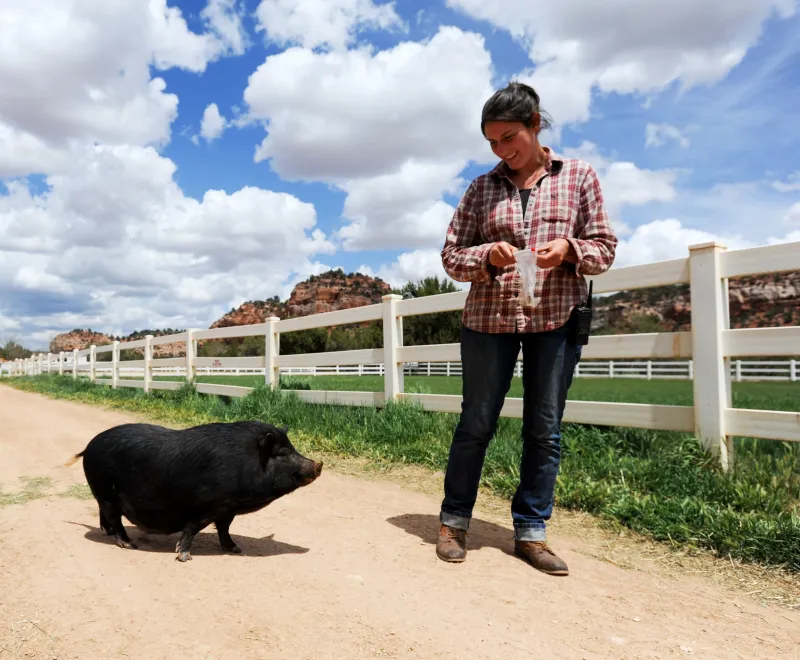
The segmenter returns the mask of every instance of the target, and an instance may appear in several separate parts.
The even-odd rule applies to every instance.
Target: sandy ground
[[[449,565],[435,558],[438,498],[383,480],[366,480],[327,469],[315,483],[254,514],[235,519],[230,532],[244,554],[222,555],[213,527],[200,533],[193,546],[193,562],[181,563],[174,560],[174,539],[128,530],[141,549],[124,551],[99,532],[96,502],[63,494],[84,481],[81,463],[65,469],[62,464],[97,432],[132,418],[125,415],[0,387],[0,479],[4,494],[25,492],[24,478],[50,477],[52,483],[41,496],[0,506],[0,660],[7,658],[291,659],[299,658],[616,658],[800,658],[800,612],[738,598],[702,577],[670,577],[659,571],[628,570],[586,555],[582,536],[551,536],[551,541],[572,569],[569,578],[544,576],[513,556],[512,530],[478,515],[469,538],[469,559],[462,565]]]

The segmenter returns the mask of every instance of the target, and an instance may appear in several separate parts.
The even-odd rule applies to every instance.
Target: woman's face
[[[494,154],[505,162],[513,170],[519,169],[532,161],[538,150],[538,115],[534,124],[530,129],[520,122],[510,122],[492,121],[485,123],[484,132]]]

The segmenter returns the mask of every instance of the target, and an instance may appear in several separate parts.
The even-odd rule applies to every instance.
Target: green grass
[[[728,474],[722,473],[691,435],[620,428],[602,428],[568,424],[564,426],[563,459],[556,490],[557,507],[586,511],[649,536],[677,546],[710,550],[720,555],[770,565],[782,564],[800,573],[800,444],[736,438],[737,464]],[[365,457],[379,463],[408,463],[443,471],[457,416],[427,412],[408,404],[392,404],[383,409],[306,404],[290,391],[271,391],[260,385],[248,397],[234,398],[199,395],[187,386],[178,392],[156,391],[148,395],[137,389],[124,388],[115,390],[66,376],[38,376],[5,381],[17,388],[143,413],[148,417],[186,425],[215,420],[259,419],[288,426],[299,450],[308,453],[322,451],[341,455]],[[508,499],[513,495],[519,475],[521,420],[503,418],[488,451],[481,486]],[[639,396],[634,400],[686,404],[686,388],[679,382],[656,381],[652,390],[642,382],[605,381],[604,390],[600,381],[576,381],[570,398],[607,399],[613,396]],[[739,405],[773,409],[796,400],[767,384],[763,387],[739,387]],[[429,381],[416,384],[408,378],[406,390],[428,386]],[[287,380],[284,385],[304,387],[304,382]],[[321,386],[324,381],[306,378]]]
[[[53,481],[50,477],[24,477],[18,477],[21,484],[21,490],[14,492],[7,492],[0,484],[0,507],[18,504],[24,504],[31,501],[44,498],[52,494]],[[59,496],[80,499],[92,499],[93,497],[87,484],[74,484],[62,492],[54,493]]]
[[[693,402],[692,380],[645,380],[625,378],[579,378],[574,379],[569,395],[570,399],[578,400],[680,405],[691,406]],[[800,383],[767,381],[763,382],[732,382],[733,407],[769,410],[800,411]],[[377,392],[384,390],[383,376],[326,376],[293,376],[284,378],[290,387],[298,383],[308,389],[340,391],[344,390]],[[437,394],[461,395],[461,378],[442,376],[406,376],[404,380],[406,392],[423,392]],[[255,375],[237,376],[200,376],[197,380],[201,382],[255,387],[263,383],[263,377]],[[522,397],[522,380],[514,377],[509,393],[510,397]],[[177,380],[177,377],[164,377],[163,380]]]

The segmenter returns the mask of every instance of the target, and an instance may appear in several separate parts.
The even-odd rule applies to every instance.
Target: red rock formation
[[[318,276],[313,276],[307,281],[296,285],[286,305],[288,317],[294,317],[352,308],[379,303],[384,295],[391,293],[390,285],[379,279],[359,274],[346,275],[340,271],[330,271]]]

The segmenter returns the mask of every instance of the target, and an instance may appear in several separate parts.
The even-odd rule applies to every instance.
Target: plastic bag
[[[537,254],[530,249],[516,250],[514,254],[516,262],[516,270],[520,274],[522,287],[521,296],[523,304],[530,306],[534,306],[536,302],[535,293],[537,277],[539,269],[537,265]]]

